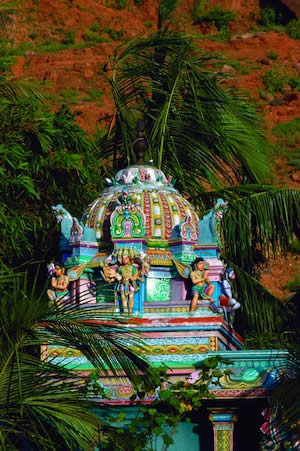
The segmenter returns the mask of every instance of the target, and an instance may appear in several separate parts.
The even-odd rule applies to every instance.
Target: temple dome
[[[160,170],[147,164],[134,165],[121,170],[117,173],[113,181],[107,180],[109,185],[99,197],[89,205],[82,218],[82,222],[85,226],[95,230],[97,240],[101,242],[108,242],[111,240],[110,231],[110,218],[117,205],[120,205],[119,198],[121,194],[125,192],[133,198],[137,206],[138,204],[145,215],[146,240],[150,241],[161,242],[167,241],[174,236],[174,230],[179,227],[182,222],[188,218],[190,225],[195,232],[192,241],[197,241],[198,233],[198,225],[199,219],[194,209],[188,201],[182,197],[178,191],[173,186],[171,178],[167,179],[164,173]]]

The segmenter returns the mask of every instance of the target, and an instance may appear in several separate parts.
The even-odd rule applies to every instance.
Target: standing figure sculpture
[[[232,321],[233,314],[235,310],[239,309],[241,305],[237,300],[233,298],[231,283],[230,281],[235,278],[235,274],[233,269],[231,266],[227,266],[220,278],[221,290],[221,294],[219,297],[219,302],[220,306],[218,310],[220,313],[224,313],[224,316],[227,321],[230,320]],[[228,317],[228,314],[232,314]]]
[[[121,298],[122,312],[125,313],[132,314],[134,305],[134,295],[139,289],[138,281],[140,282],[144,282],[144,277],[148,272],[150,267],[150,263],[146,254],[137,252],[134,248],[122,248],[110,255],[102,265],[101,273],[104,280],[109,283],[116,282],[114,289],[115,295],[115,311],[119,313],[118,303],[118,299]],[[115,269],[115,265],[119,266]]]
[[[133,263],[133,259],[129,256],[123,255],[121,263],[116,272],[116,277],[115,275],[117,281],[116,292],[121,298],[123,312],[126,313],[132,314],[133,310],[134,298],[134,294],[138,289],[137,281],[138,277],[138,272],[137,268]]]
[[[205,268],[204,263],[204,258],[199,257],[194,260],[191,266],[192,266],[192,270],[190,274],[191,279],[193,284],[192,293],[193,296],[190,307],[190,314],[194,313],[197,307],[198,299],[207,300],[211,302],[215,302],[211,297],[214,291],[215,287],[210,281],[208,277],[208,272]]]
[[[122,253],[109,256],[103,266],[101,272],[104,280],[110,283],[117,282],[114,289],[115,295],[115,308],[117,313],[119,311],[118,304],[118,298],[121,296],[122,312],[132,314],[134,301],[134,293],[138,290],[138,286],[136,282],[138,278],[138,269],[133,263],[133,257],[127,249],[122,249]],[[115,263],[118,264],[117,269],[114,269]]]
[[[51,304],[57,303],[59,305],[61,299],[69,295],[68,287],[70,281],[69,277],[65,273],[65,269],[62,264],[57,262],[55,263],[51,263],[48,267],[48,271],[51,276],[51,285],[52,289],[47,290],[47,294],[50,300]]]

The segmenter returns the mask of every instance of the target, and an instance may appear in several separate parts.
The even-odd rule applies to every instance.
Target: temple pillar
[[[222,411],[212,410],[209,416],[209,420],[213,423],[214,441],[214,451],[233,451],[234,437],[234,424],[237,420],[237,416],[233,412],[227,411]]]

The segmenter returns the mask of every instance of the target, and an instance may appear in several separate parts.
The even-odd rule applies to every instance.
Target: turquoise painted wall
[[[169,446],[168,451],[207,451],[204,449],[200,450],[199,435],[199,425],[192,423],[184,423],[179,424],[176,432],[171,435],[175,443]],[[157,451],[163,450],[163,441],[161,438],[157,438],[156,447]]]

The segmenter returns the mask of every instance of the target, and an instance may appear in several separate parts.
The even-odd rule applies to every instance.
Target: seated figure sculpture
[[[51,285],[52,289],[47,290],[47,294],[49,298],[52,305],[56,302],[58,306],[61,300],[61,299],[69,295],[68,287],[70,281],[69,277],[65,273],[65,269],[62,264],[57,262],[55,263],[51,263],[48,267],[48,271],[51,276]]]
[[[211,297],[214,291],[215,287],[210,281],[208,277],[208,273],[205,269],[204,262],[204,258],[199,257],[194,260],[191,266],[192,266],[192,270],[190,274],[190,277],[193,283],[192,294],[193,295],[190,307],[190,314],[194,313],[197,307],[198,299],[207,300],[211,302],[215,302]]]

